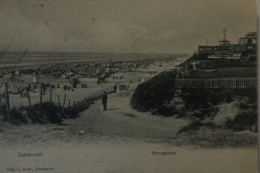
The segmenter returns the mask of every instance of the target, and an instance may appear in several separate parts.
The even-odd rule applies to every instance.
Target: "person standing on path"
[[[116,86],[117,88],[117,93],[120,93],[120,86],[118,82]]]
[[[108,100],[107,94],[105,91],[104,94],[103,93],[102,97],[103,111],[106,111],[107,109],[107,98]]]

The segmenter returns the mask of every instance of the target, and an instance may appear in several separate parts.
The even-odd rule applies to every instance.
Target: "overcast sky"
[[[239,37],[244,36],[247,32],[256,31],[256,0],[0,0],[0,50],[17,50],[62,51],[106,52],[147,53],[191,53],[195,51],[198,44],[205,44],[208,38],[208,44],[218,44],[218,41],[223,38],[222,28],[227,28],[227,38],[233,43],[237,43]]]

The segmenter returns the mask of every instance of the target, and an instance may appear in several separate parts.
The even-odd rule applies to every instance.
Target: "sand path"
[[[141,113],[136,111],[131,108],[130,103],[130,99],[132,91],[123,91],[122,93],[109,95],[108,104],[108,110],[103,112],[102,107],[101,100],[99,100],[87,110],[81,113],[79,118],[76,120],[69,120],[64,122],[69,124],[71,133],[84,135],[91,136],[104,136],[114,138],[132,138],[155,139],[162,139],[173,138],[181,127],[189,123],[188,121],[179,119],[158,117],[159,116],[153,116],[149,113]],[[82,131],[82,133],[79,132]]]
[[[83,112],[81,112],[77,118],[64,120],[62,125],[48,124],[43,125],[37,124],[31,124],[18,126],[14,126],[6,123],[3,123],[0,129],[0,145],[6,146],[10,145],[17,146],[22,146],[31,145],[35,146],[40,145],[47,145],[58,142],[66,143],[73,142],[77,142],[88,143],[92,141],[104,141],[102,140],[111,141],[115,140],[118,141],[132,139],[138,139],[142,141],[150,140],[163,140],[175,138],[177,133],[181,127],[187,125],[190,121],[181,119],[158,117],[160,116],[152,116],[151,113],[144,113],[138,112],[131,108],[130,101],[133,90],[123,91],[122,92],[109,95],[108,104],[108,110],[103,112],[102,108],[101,99],[98,100]]]

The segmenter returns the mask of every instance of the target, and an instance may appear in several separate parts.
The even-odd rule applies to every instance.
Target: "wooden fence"
[[[106,88],[93,93],[91,95],[87,96],[83,99],[79,101],[75,101],[71,102],[72,101],[68,99],[67,101],[66,96],[66,94],[64,95],[63,102],[61,102],[59,93],[57,96],[58,98],[58,103],[59,111],[60,115],[62,112],[68,111],[72,111],[78,113],[85,110],[93,103],[98,99],[100,99],[104,93],[105,91],[108,95],[109,94],[116,92],[115,88],[113,87],[109,87],[111,88]],[[8,87],[6,82],[5,85],[5,93],[4,97],[5,101],[4,101],[7,107],[7,114],[9,117],[10,109],[9,96],[8,91]],[[29,87],[26,87],[16,93],[19,93],[24,91],[22,90],[26,90],[26,97],[28,98],[29,106],[30,107],[32,106],[30,98]],[[53,98],[52,97],[52,89],[53,88],[49,87],[50,91],[50,98],[49,102],[52,102]],[[41,84],[40,93],[40,104],[42,104],[42,86]],[[121,85],[120,88],[120,90],[124,90],[129,88],[129,86]],[[1,97],[2,97],[0,93],[0,104],[1,102]]]
[[[256,88],[257,86],[257,79],[255,78],[221,78],[207,79],[198,78],[194,79],[175,79],[175,87],[178,88]]]
[[[81,100],[76,102],[70,103],[70,100],[68,100],[68,106],[64,107],[64,102],[62,108],[60,104],[59,105],[61,111],[66,110],[71,111],[71,110],[78,113],[79,112],[81,112],[85,110],[95,101],[101,98],[105,91],[108,95],[117,91],[113,88],[115,87],[110,87],[112,88],[107,88],[96,92],[92,94],[91,95],[86,97]],[[121,90],[124,90],[130,88],[127,86],[122,86]]]

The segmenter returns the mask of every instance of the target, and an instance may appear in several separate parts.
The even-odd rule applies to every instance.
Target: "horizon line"
[[[33,51],[28,50],[26,54],[34,52],[40,52],[44,53],[44,52],[61,53],[85,53],[102,54],[176,54],[174,55],[179,54],[191,54],[191,52],[187,53],[189,52],[175,53],[171,53],[149,52],[93,52],[77,51],[58,51],[42,50],[31,50]],[[7,52],[5,53],[12,52],[24,52],[24,50],[0,50],[0,52]]]

